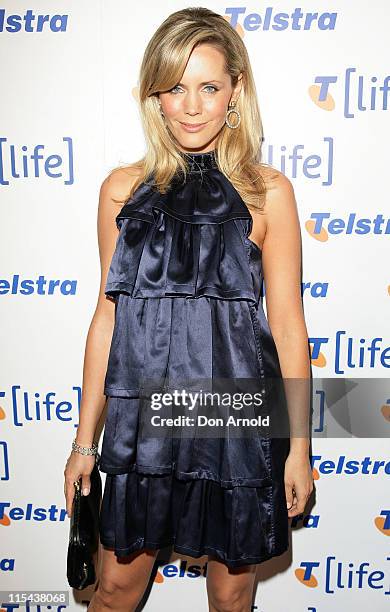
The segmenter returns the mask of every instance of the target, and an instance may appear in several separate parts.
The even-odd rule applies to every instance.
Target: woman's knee
[[[227,585],[220,584],[214,588],[209,589],[208,594],[209,603],[211,604],[215,612],[250,612],[252,601],[252,594],[253,590],[251,585],[246,585],[246,587],[238,588],[239,587],[231,588]]]
[[[130,610],[134,609],[142,597],[143,591],[142,591],[134,585],[125,584],[109,576],[102,576],[99,580],[98,586],[94,594],[94,604],[97,610],[101,609],[114,610]]]
[[[158,551],[148,551],[138,552],[120,560],[115,557],[112,551],[105,550],[97,588],[94,594],[94,599],[93,603],[97,610],[106,608],[118,611],[122,609],[128,612],[136,606],[142,598],[149,581],[154,562]]]
[[[207,593],[211,612],[249,612],[251,608],[255,578],[255,566],[243,567],[230,570],[221,563],[210,559],[207,577]]]

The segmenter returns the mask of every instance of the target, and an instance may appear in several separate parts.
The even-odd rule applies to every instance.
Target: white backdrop
[[[96,228],[98,194],[101,182],[113,166],[140,158],[145,148],[134,94],[143,50],[155,30],[171,12],[193,4],[93,0],[34,1],[5,0],[0,6],[1,82],[0,191],[2,271],[0,279],[1,332],[0,441],[0,590],[69,590],[69,610],[79,610],[91,597],[91,588],[77,594],[66,585],[66,555],[69,526],[63,493],[63,471],[78,420],[85,341],[97,299],[100,276]],[[256,81],[265,133],[263,158],[285,173],[294,185],[302,228],[304,305],[311,345],[314,377],[389,377],[389,231],[384,222],[378,233],[372,222],[380,213],[388,221],[389,133],[388,100],[389,58],[386,46],[390,8],[386,0],[322,3],[311,1],[276,0],[272,3],[203,2],[204,6],[234,19],[249,52]],[[382,406],[370,407],[383,415],[383,438],[313,439],[316,500],[299,520],[293,522],[291,551],[259,566],[256,612],[373,610],[384,611],[389,601],[390,550],[389,449],[389,397],[383,397]],[[144,609],[189,612],[208,610],[204,576],[207,558],[194,560],[173,554],[158,570]],[[377,475],[358,466],[354,473],[332,469],[341,456],[361,462],[364,458],[387,462]],[[379,337],[375,363],[358,363],[359,349],[369,344]],[[369,219],[366,233],[355,233],[357,219]],[[345,231],[350,214],[356,213],[355,227]],[[300,8],[303,17],[295,21],[290,15]],[[321,213],[328,213],[321,227],[317,221]],[[310,24],[309,13],[318,13]],[[198,567],[195,577],[188,569]]]

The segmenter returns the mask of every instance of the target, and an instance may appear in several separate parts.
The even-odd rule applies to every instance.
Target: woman
[[[142,419],[140,398],[144,380],[216,379],[264,381],[269,378],[308,380],[310,367],[307,334],[302,310],[300,275],[300,231],[293,189],[286,176],[258,161],[261,126],[253,78],[246,49],[239,35],[222,17],[205,8],[189,8],[172,14],[158,29],[147,46],[141,67],[139,93],[141,114],[148,145],[145,158],[127,168],[116,169],[103,181],[99,200],[98,229],[102,274],[98,303],[87,338],[80,421],[75,442],[82,447],[91,447],[107,395],[108,408],[99,469],[107,473],[99,527],[103,551],[101,576],[88,610],[135,610],[147,586],[158,549],[173,543],[175,551],[195,557],[208,554],[207,589],[210,611],[249,611],[257,564],[288,549],[288,518],[302,513],[313,486],[307,436],[245,437],[143,437],[139,427]],[[71,515],[74,481],[82,475],[82,485],[88,494],[94,458],[72,451],[65,470],[67,510]],[[259,300],[262,274],[266,283],[267,323]],[[294,417],[306,433],[307,413],[301,406]],[[265,408],[272,410],[272,403],[266,394]]]

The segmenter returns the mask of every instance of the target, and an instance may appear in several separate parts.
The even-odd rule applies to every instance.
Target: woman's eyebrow
[[[211,80],[205,81],[200,83],[200,85],[205,85],[209,83],[215,83],[224,84],[222,83],[224,82],[212,79]],[[182,86],[186,86],[182,83],[178,83],[177,85]]]

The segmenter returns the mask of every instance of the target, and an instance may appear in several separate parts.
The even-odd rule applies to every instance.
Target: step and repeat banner
[[[390,6],[386,0],[321,2],[277,0],[269,3],[203,2],[205,6],[225,16],[244,40],[252,62],[264,127],[263,160],[285,173],[294,185],[302,231],[303,265],[302,291],[311,351],[313,378],[326,380],[332,390],[332,401],[326,404],[324,388],[313,394],[313,468],[315,492],[303,515],[291,520],[291,548],[283,555],[258,566],[254,612],[386,611],[390,600],[390,459],[389,455],[390,393],[386,384],[390,369],[389,296],[389,215],[390,70],[387,41]],[[21,596],[32,591],[64,592],[65,598],[37,598],[27,606],[32,610],[81,610],[91,600],[92,587],[78,593],[69,588],[66,577],[66,558],[69,528],[63,492],[63,472],[78,422],[86,335],[97,302],[100,274],[97,234],[97,209],[100,184],[113,167],[136,160],[144,154],[144,142],[136,99],[138,73],[145,46],[161,22],[171,13],[188,6],[182,2],[108,0],[8,1],[0,3],[1,86],[0,182],[1,244],[0,304],[1,310],[0,462],[0,590],[20,593],[9,604],[1,596],[0,611],[22,608]],[[192,612],[208,611],[206,592],[207,558],[193,559],[162,550],[144,602],[144,610]],[[365,399],[357,414],[348,398],[359,383]],[[330,383],[343,380],[341,390]]]

